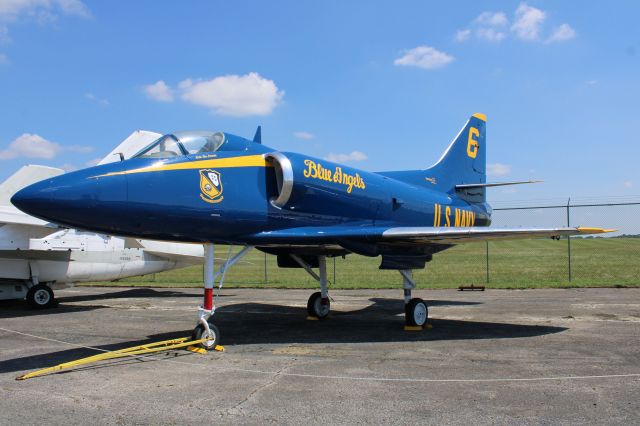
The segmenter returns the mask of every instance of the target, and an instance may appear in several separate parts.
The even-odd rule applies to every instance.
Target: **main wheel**
[[[322,302],[321,292],[315,292],[309,297],[307,305],[307,309],[309,316],[317,317],[321,319],[327,317],[330,311],[330,302],[327,298],[325,305]]]
[[[44,284],[39,284],[30,288],[27,293],[26,298],[28,304],[32,307],[36,309],[44,309],[48,308],[52,306],[54,302],[54,293],[52,289],[48,286]]]
[[[426,304],[422,299],[418,298],[413,298],[406,306],[406,313],[405,311],[407,325],[416,326],[424,326],[428,319],[428,308]]]
[[[192,335],[192,340],[199,340],[204,338],[208,339],[200,343],[201,347],[207,350],[211,350],[215,348],[219,344],[220,340],[220,333],[217,327],[209,322],[209,332],[202,324],[198,324],[195,328]]]

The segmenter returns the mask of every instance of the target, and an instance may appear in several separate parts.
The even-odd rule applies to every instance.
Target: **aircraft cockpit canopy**
[[[165,135],[156,140],[136,154],[133,158],[168,158],[203,153],[209,153],[217,151],[226,141],[225,134],[221,132],[199,131],[185,131]]]

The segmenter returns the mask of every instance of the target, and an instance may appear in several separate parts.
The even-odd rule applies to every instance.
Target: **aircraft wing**
[[[22,212],[15,208],[7,206],[0,206],[0,224],[15,224],[22,225],[43,226],[48,226],[49,222],[30,216]]]
[[[144,249],[146,253],[152,254],[156,256],[175,261],[182,264],[188,264],[190,265],[201,264],[203,261],[204,250],[202,244],[190,244],[169,242],[149,240],[137,240],[127,239],[127,244],[131,246],[137,243],[137,247]]]
[[[152,142],[162,136],[161,134],[149,131],[140,130],[136,130],[101,160],[98,164],[99,165],[120,161],[120,156],[121,154],[123,159],[128,159]]]
[[[29,185],[42,180],[60,175],[65,172],[61,169],[36,165],[26,165],[21,168],[0,185],[0,224],[9,224],[39,226],[52,226],[47,222],[36,218],[26,214],[16,208],[10,203],[10,199],[13,194],[19,190]]]
[[[283,230],[259,233],[252,236],[252,240],[258,245],[275,245],[279,243],[300,244],[322,244],[346,242],[352,241],[390,245],[457,244],[469,242],[491,240],[503,240],[537,238],[556,238],[562,236],[597,234],[615,231],[614,230],[586,227],[528,228],[457,227],[379,227],[351,226],[339,225],[341,226],[292,228]]]
[[[388,241],[426,243],[434,243],[455,244],[467,242],[491,240],[505,240],[539,238],[558,238],[562,236],[597,234],[615,231],[600,228],[582,227],[536,228],[511,228],[469,227],[442,227],[438,228],[422,227],[395,227],[388,229],[382,233],[382,241]]]

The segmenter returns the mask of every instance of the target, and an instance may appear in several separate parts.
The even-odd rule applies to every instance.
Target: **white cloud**
[[[573,39],[576,35],[576,31],[569,25],[565,23],[556,28],[550,37],[546,41],[546,43],[551,43],[567,41]]]
[[[71,145],[69,146],[65,146],[61,147],[61,151],[66,151],[80,153],[88,153],[93,151],[93,147],[89,146],[75,145]]]
[[[462,30],[458,30],[456,33],[455,37],[455,41],[459,42],[463,42],[469,39],[469,38],[471,34],[471,30],[469,29],[466,29]]]
[[[454,60],[454,57],[429,46],[423,45],[406,51],[402,57],[397,58],[394,62],[395,65],[402,66],[414,66],[425,69],[433,69],[445,66]]]
[[[280,103],[285,93],[277,87],[273,80],[266,79],[255,72],[243,75],[229,75],[221,76],[208,80],[193,81],[189,79],[180,82],[179,87],[182,93],[181,98],[185,101],[197,105],[208,107],[216,114],[239,117],[257,115],[263,116],[271,114]]]
[[[89,146],[72,145],[70,146],[62,146],[57,143],[49,141],[42,137],[36,134],[32,134],[24,133],[9,144],[8,148],[0,151],[0,160],[14,159],[19,157],[32,158],[49,159],[53,158],[61,152],[66,151],[81,153],[89,153],[93,148]]]
[[[312,139],[316,136],[311,133],[302,131],[298,131],[293,133],[294,136],[299,139],[308,140]]]
[[[543,11],[534,7],[529,6],[523,2],[517,7],[515,14],[515,21],[511,27],[511,30],[515,33],[518,38],[531,41],[539,39],[542,24],[543,24],[546,18],[546,13]]]
[[[5,54],[1,54],[0,52],[0,65],[8,64],[9,62],[9,60]]]
[[[499,163],[495,163],[491,164],[487,164],[486,171],[487,169],[487,175],[492,176],[501,176],[508,175],[511,171],[511,167],[512,166]]]
[[[213,113],[223,115],[238,117],[256,115],[269,115],[281,102],[285,92],[279,89],[273,81],[262,77],[256,71],[243,75],[228,75],[216,77],[210,80],[198,80],[186,79],[180,82],[175,90],[161,80],[143,87],[148,97],[154,100],[164,102],[172,102],[175,96],[179,96],[183,101],[193,104],[210,108]]]
[[[504,32],[497,30],[493,28],[479,28],[476,32],[478,38],[488,41],[493,42],[499,42],[503,40],[506,36]]]
[[[366,154],[360,151],[353,151],[349,154],[339,153],[331,153],[324,158],[328,161],[341,163],[352,162],[357,162],[366,160],[368,158]]]
[[[97,103],[100,105],[104,106],[108,106],[110,102],[106,99],[99,98],[92,93],[88,92],[84,94],[85,98],[92,101]]]
[[[155,83],[148,85],[144,86],[144,90],[148,97],[154,100],[162,102],[172,102],[174,98],[173,91],[163,80],[160,80]]]
[[[48,24],[57,21],[59,15],[74,16],[82,18],[91,18],[91,13],[88,7],[80,0],[0,0],[0,41],[9,41],[8,28],[8,24],[13,23],[19,20],[29,20],[34,21],[40,24]]]
[[[623,183],[624,187],[628,188],[632,188],[633,186],[633,182],[631,181],[626,181]]]
[[[598,80],[594,79],[586,81],[587,84],[592,86],[598,84]]]
[[[488,11],[480,14],[474,21],[480,25],[493,26],[505,26],[508,24],[508,20],[504,12],[488,12]]]
[[[50,159],[56,156],[61,149],[60,145],[54,142],[49,141],[36,134],[32,134],[24,133],[13,141],[12,141],[7,149],[0,151],[0,160],[17,158],[18,157],[37,158]]]
[[[69,15],[82,17],[87,18],[91,17],[91,13],[87,6],[83,2],[79,0],[57,0],[57,4],[58,3],[63,13]]]

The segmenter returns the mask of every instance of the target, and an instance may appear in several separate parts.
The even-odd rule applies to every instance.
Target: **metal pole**
[[[265,251],[264,256],[264,283],[267,284],[268,282],[267,258],[267,254]]]
[[[332,283],[334,287],[336,284],[336,258],[334,255],[333,260],[333,281]]]
[[[567,236],[568,246],[567,245],[568,251],[568,277],[570,283],[572,280],[571,253],[571,236]],[[566,208],[567,222],[567,227],[570,227],[570,197],[569,197]]]
[[[486,244],[486,283],[489,283],[490,279],[489,266],[489,242],[487,239]]]

